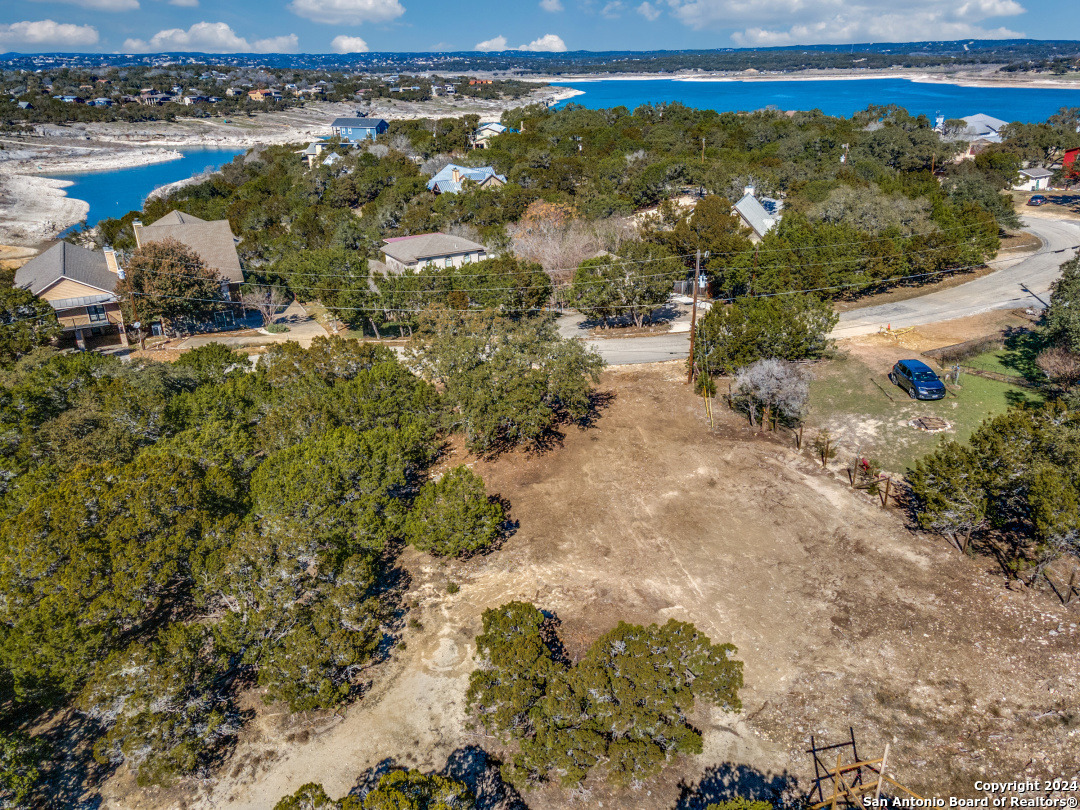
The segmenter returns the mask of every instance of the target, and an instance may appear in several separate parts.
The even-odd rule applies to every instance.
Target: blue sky
[[[328,52],[527,49],[537,51],[706,48],[828,43],[1028,37],[1046,39],[1080,39],[1080,17],[1073,0],[851,0],[417,0],[74,0],[5,0],[0,9],[0,51],[36,52],[60,50],[102,52],[191,51],[222,52]]]

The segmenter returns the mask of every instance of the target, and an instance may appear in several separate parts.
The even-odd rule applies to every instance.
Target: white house
[[[1044,190],[1049,188],[1053,172],[1043,167],[1035,167],[1028,169],[1023,169],[1018,172],[1020,178],[1018,183],[1013,186],[1014,190],[1031,191],[1031,192]]]
[[[517,131],[496,122],[491,122],[487,123],[482,123],[472,136],[472,144],[474,148],[488,148],[490,140],[494,137],[506,133],[512,133]]]

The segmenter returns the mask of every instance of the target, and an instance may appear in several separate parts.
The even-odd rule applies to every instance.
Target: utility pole
[[[696,317],[700,272],[701,252],[699,248],[696,252],[695,273],[693,281],[693,298],[690,337],[690,359],[687,380],[688,385],[692,382],[694,374],[694,349],[696,326]]]

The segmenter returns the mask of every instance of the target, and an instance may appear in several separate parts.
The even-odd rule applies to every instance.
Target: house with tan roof
[[[86,349],[86,337],[119,334],[121,343],[127,345],[126,327],[115,291],[117,282],[124,276],[111,247],[99,252],[61,241],[25,264],[16,271],[14,283],[52,306],[65,334],[74,338],[79,349]]]
[[[228,220],[206,221],[186,213],[174,210],[148,226],[137,220],[133,223],[137,246],[172,238],[188,247],[200,257],[206,266],[215,270],[221,282],[223,292],[235,300],[240,286],[245,281],[236,247],[238,240],[233,234]]]
[[[416,270],[427,268],[458,267],[486,259],[487,253],[485,246],[464,238],[436,232],[432,233],[386,239],[382,248],[384,263],[389,272],[397,274],[409,269]]]

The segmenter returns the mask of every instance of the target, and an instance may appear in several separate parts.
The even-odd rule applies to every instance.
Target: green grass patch
[[[1033,331],[1018,331],[1006,339],[1004,349],[988,352],[966,359],[962,364],[981,370],[1022,377],[1033,382],[1044,380],[1045,376],[1037,366],[1035,361],[1038,355],[1045,347],[1045,341],[1041,335]]]
[[[815,368],[815,380],[811,383],[808,428],[813,429],[828,428],[842,447],[838,461],[846,462],[856,453],[874,459],[890,472],[903,472],[920,457],[931,451],[944,439],[966,440],[983,420],[1004,411],[1013,404],[1040,401],[1037,394],[1017,386],[968,374],[961,377],[962,387],[950,386],[950,394],[942,401],[918,401],[910,399],[906,393],[890,383],[885,369],[872,369],[858,360],[845,355]],[[937,416],[948,421],[953,429],[943,433],[928,433],[910,426],[909,422],[919,416]],[[1000,373],[1017,374],[1010,368]]]

